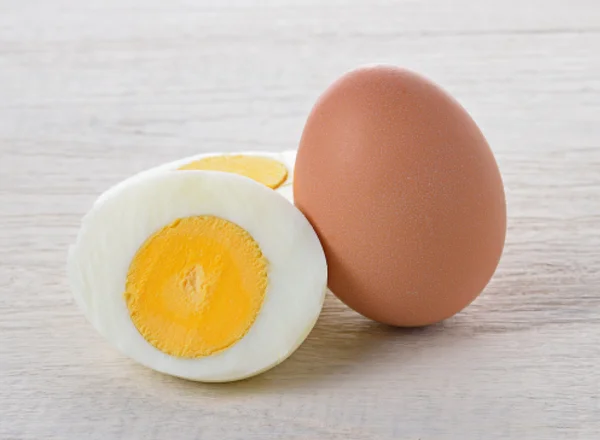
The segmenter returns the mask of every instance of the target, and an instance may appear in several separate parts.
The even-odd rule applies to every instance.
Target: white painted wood
[[[598,439],[600,434],[600,17],[597,0],[415,1],[312,1],[231,2],[135,0],[0,0],[0,439],[273,439]],[[132,363],[107,345],[85,321],[73,303],[65,282],[64,261],[81,217],[101,190],[130,174],[171,159],[209,150],[282,149],[296,146],[307,112],[321,90],[344,70],[365,62],[392,62],[424,72],[456,95],[480,124],[497,154],[506,183],[509,208],[509,239],[499,271],[483,296],[464,312],[444,324],[421,330],[394,330],[362,319],[331,297],[312,336],[291,359],[270,372],[249,381],[219,386],[195,384],[159,375]]]

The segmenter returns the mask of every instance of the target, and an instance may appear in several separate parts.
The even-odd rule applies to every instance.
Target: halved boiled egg
[[[204,153],[183,158],[160,165],[139,174],[143,174],[167,170],[207,170],[228,172],[248,177],[272,189],[285,196],[288,200],[293,201],[293,174],[297,150],[287,150],[282,152],[250,151],[235,153]]]
[[[217,158],[222,156],[211,155],[178,161],[139,174],[113,187],[99,198],[84,219],[75,244],[69,250],[68,275],[76,299],[95,328],[122,352],[144,365],[167,374],[198,381],[229,381],[250,377],[278,364],[290,355],[304,340],[316,322],[322,306],[326,289],[327,268],[323,250],[315,232],[302,213],[272,188],[279,188],[289,178],[278,171],[280,162]],[[205,157],[213,157],[209,163],[200,163]]]

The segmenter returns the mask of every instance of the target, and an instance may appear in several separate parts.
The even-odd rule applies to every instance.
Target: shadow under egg
[[[463,344],[474,335],[469,325],[465,326],[462,320],[449,319],[441,323],[424,327],[406,328],[395,327],[375,322],[361,316],[346,306],[333,295],[328,292],[320,318],[305,342],[286,360],[279,365],[261,374],[242,380],[224,383],[211,383],[195,382],[167,376],[151,371],[151,376],[160,375],[162,382],[168,381],[179,386],[214,397],[240,397],[260,394],[265,395],[294,390],[305,390],[314,389],[315,384],[334,388],[358,375],[378,374],[379,368],[383,368],[391,362],[398,365],[398,374],[402,374],[403,367],[410,366],[413,358],[428,357],[435,357],[439,348]]]
[[[259,375],[239,381],[222,384],[201,384],[216,393],[235,394],[279,392],[287,389],[302,388],[324,380],[330,381],[342,372],[356,372],[368,365],[370,360],[378,358],[392,349],[392,340],[397,339],[400,329],[384,325],[364,318],[347,307],[329,292],[325,300],[323,310],[313,330],[301,346],[286,360],[272,369]]]

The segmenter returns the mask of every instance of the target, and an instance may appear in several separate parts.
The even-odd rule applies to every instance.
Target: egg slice
[[[322,247],[310,224],[297,208],[266,184],[229,172],[186,169],[186,165],[203,158],[195,157],[165,165],[139,174],[113,187],[99,198],[84,219],[75,244],[70,249],[68,263],[69,280],[76,299],[95,328],[122,352],[140,363],[158,371],[187,379],[203,381],[231,381],[255,375],[283,361],[302,343],[314,325],[321,310],[326,290],[327,267]],[[278,181],[269,175],[269,182]]]
[[[283,195],[289,200],[293,202],[293,176],[297,150],[287,150],[282,152],[252,151],[229,153],[203,153],[175,160],[143,171],[140,175],[165,170],[207,170],[228,172],[245,176],[265,185]]]

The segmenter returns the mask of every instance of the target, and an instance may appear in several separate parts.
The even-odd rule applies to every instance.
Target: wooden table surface
[[[436,439],[599,439],[600,431],[600,11],[597,0],[311,1],[230,2],[139,0],[0,0],[0,439]],[[479,123],[496,153],[506,184],[510,220],[505,255],[492,283],[471,307],[443,324],[416,330],[391,329],[365,320],[329,296],[317,326],[303,346],[284,364],[254,379],[226,385],[196,384],[154,373],[125,358],[98,336],[73,303],[65,278],[66,248],[73,242],[80,219],[97,195],[110,185],[145,168],[201,151],[295,148],[310,106],[330,82],[352,66],[376,62],[399,64],[427,74],[456,96]]]

